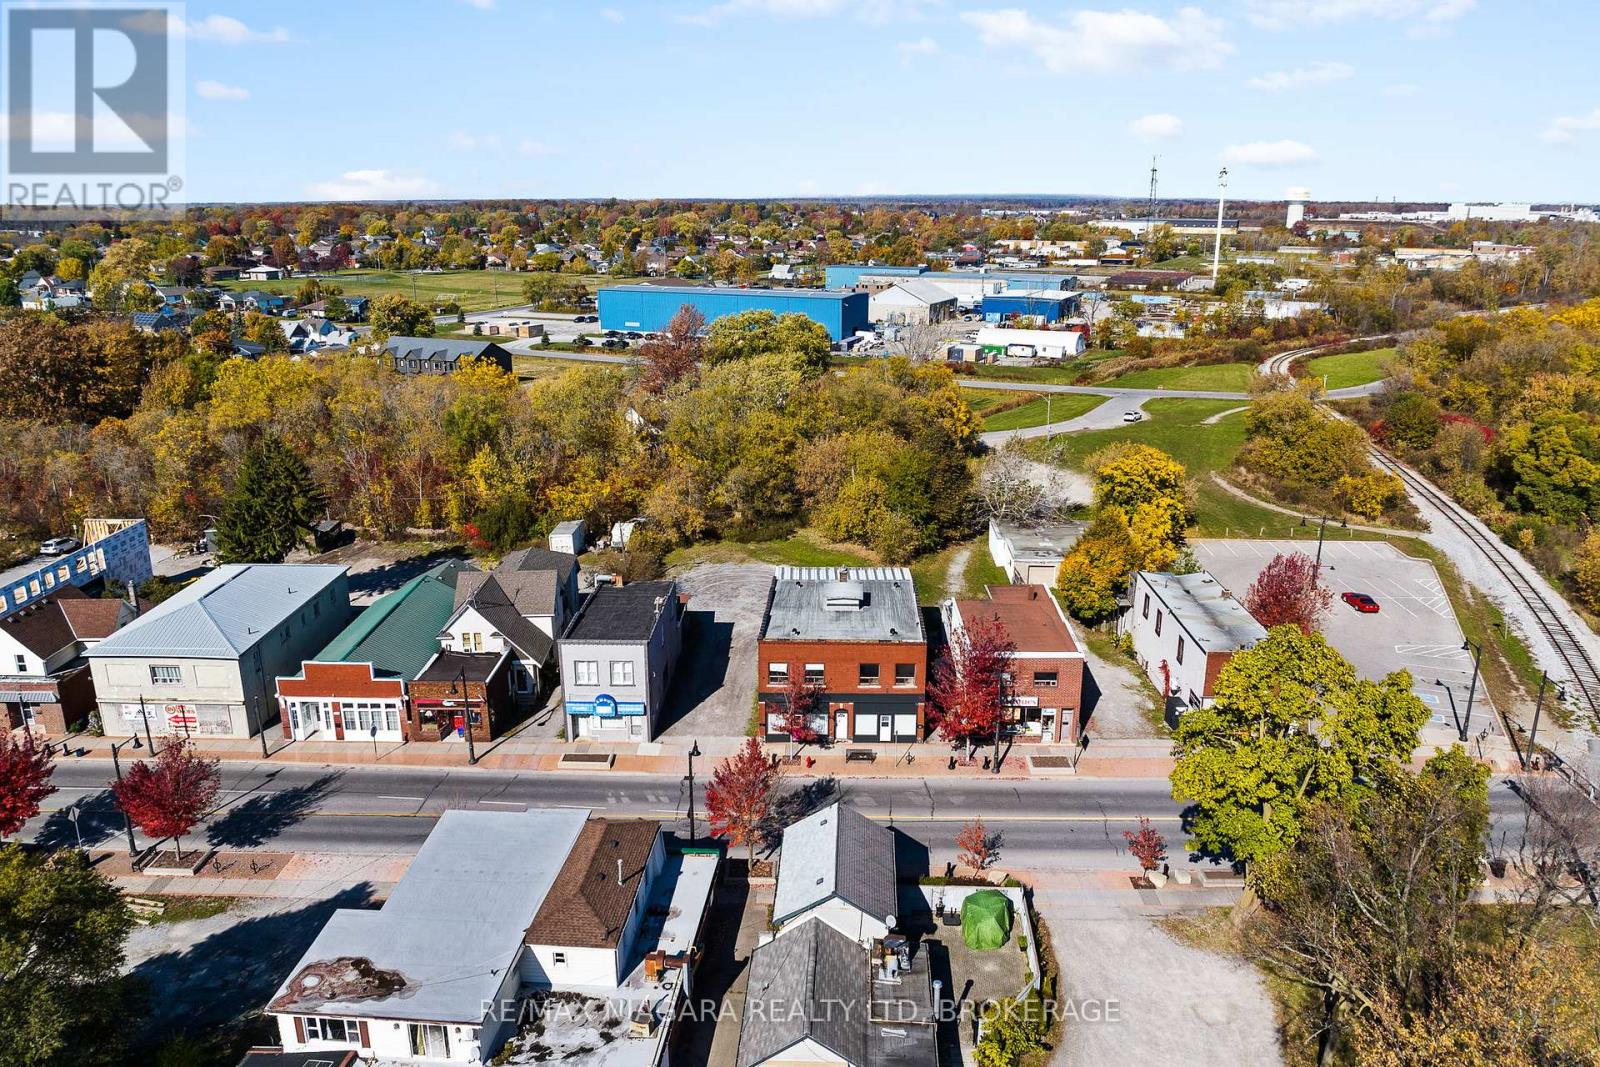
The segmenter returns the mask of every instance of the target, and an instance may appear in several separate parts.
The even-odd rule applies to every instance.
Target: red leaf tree
[[[1152,826],[1149,817],[1139,816],[1138,821],[1139,827],[1137,831],[1124,830],[1123,835],[1128,843],[1128,850],[1138,861],[1142,869],[1147,872],[1156,870],[1166,856],[1166,843],[1162,834]]]
[[[1320,583],[1315,562],[1303,553],[1277,554],[1263,569],[1246,592],[1245,607],[1265,628],[1292,624],[1308,635],[1318,629],[1331,604],[1332,592]]]
[[[781,772],[766,756],[757,740],[751,737],[737,755],[721,761],[706,788],[706,806],[712,835],[725,838],[733,845],[746,845],[749,861],[753,866],[753,848],[771,811]]]
[[[660,339],[648,341],[639,348],[638,353],[642,365],[641,382],[647,390],[653,393],[661,393],[678,381],[694,373],[702,353],[702,343],[700,335],[706,324],[704,316],[690,305],[684,305],[673,316]]]
[[[214,802],[220,787],[219,762],[200,757],[185,740],[172,739],[153,761],[135,763],[120,781],[111,784],[118,804],[132,822],[148,835],[157,838],[172,837],[181,861],[181,837],[191,831]]]
[[[994,737],[1000,717],[1004,676],[1017,649],[998,617],[974,615],[952,634],[950,643],[933,668],[927,693],[937,712],[939,736],[952,744],[963,743],[970,747],[976,742]]]
[[[812,717],[818,709],[821,693],[820,687],[806,682],[803,672],[790,672],[785,688],[785,710],[781,728],[789,737],[792,743],[806,744],[815,741],[819,734],[812,724]]]
[[[24,734],[20,742],[9,733],[0,733],[0,837],[8,837],[16,833],[30,819],[39,813],[42,800],[57,788],[48,781],[55,770],[51,750],[38,745],[31,734]]]
[[[958,860],[962,865],[979,872],[986,870],[998,857],[998,838],[988,832],[981,818],[976,818],[965,823],[955,840],[958,851]]]

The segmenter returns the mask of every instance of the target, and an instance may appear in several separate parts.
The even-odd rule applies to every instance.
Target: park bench
[[[847,762],[874,762],[877,754],[874,750],[866,749],[848,749],[846,752],[846,758]]]

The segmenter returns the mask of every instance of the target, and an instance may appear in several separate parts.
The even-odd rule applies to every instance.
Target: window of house
[[[18,653],[15,657],[16,669],[17,673],[27,673],[27,657]]]
[[[1156,616],[1154,627],[1154,632],[1156,636],[1161,636],[1164,613],[1158,609]]]
[[[483,637],[481,632],[463,633],[464,643],[464,649],[469,652],[479,652],[483,651]]]
[[[1185,638],[1180,636],[1178,641],[1176,653],[1176,662],[1181,665],[1183,662],[1185,647]]]
[[[599,685],[599,666],[598,661],[580,661],[574,661],[574,685]]]
[[[556,965],[565,965],[566,961],[566,953],[557,951],[552,954],[552,963]]]
[[[1033,675],[1033,685],[1037,687],[1050,688],[1058,687],[1058,671],[1035,671]]]
[[[1148,618],[1150,609],[1150,595],[1148,592],[1143,595],[1142,612],[1142,617]]]
[[[914,663],[897,663],[895,667],[894,685],[898,687],[909,687],[916,685],[916,667]]]
[[[783,687],[788,684],[789,672],[788,663],[769,663],[767,669],[767,683],[769,687]]]
[[[858,682],[859,687],[877,687],[880,683],[880,665],[875,663],[864,663],[859,665]]]
[[[152,685],[179,685],[183,683],[182,671],[180,667],[175,665],[153,665],[149,666]]]
[[[807,663],[804,669],[804,680],[807,685],[824,685],[825,671],[824,665],[819,663]]]
[[[632,686],[635,680],[634,663],[630,661],[611,661],[610,666],[611,685],[616,686]]]
[[[355,1042],[359,1040],[359,1028],[354,1020],[322,1018],[311,1016],[305,1018],[305,1030],[307,1039],[335,1042]]]

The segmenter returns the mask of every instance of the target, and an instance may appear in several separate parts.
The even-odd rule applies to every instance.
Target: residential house
[[[1137,571],[1130,585],[1130,605],[1118,620],[1118,632],[1131,640],[1135,657],[1167,701],[1170,713],[1213,704],[1215,679],[1234,653],[1252,646],[1267,637],[1267,630],[1210,574],[1203,571],[1184,575]]]
[[[768,741],[784,740],[788,736],[782,729],[791,677],[809,688],[816,702],[812,725],[818,734],[848,743],[915,742],[925,737],[926,634],[910,571],[904,567],[809,568],[777,567],[758,639],[758,694]]]
[[[371,604],[315,656],[303,662],[297,675],[278,677],[275,688],[285,738],[395,743],[406,739],[408,684],[428,667],[439,651],[439,631],[454,611],[457,576],[475,569],[463,561],[448,561],[411,580]]]
[[[595,819],[583,809],[549,809],[521,812],[445,811],[380,910],[336,910],[267,1005],[286,1051],[355,1052],[384,1063],[487,1063],[501,1052],[531,1008],[538,1014],[537,1041],[573,1067],[665,1067],[677,1020],[693,990],[693,977],[719,861],[718,855],[676,849],[657,822]],[[595,1041],[597,1028],[609,1022],[610,1040]]]
[[[336,298],[343,301],[349,311],[344,321],[360,322],[365,321],[370,304],[368,297],[348,295]],[[323,299],[301,306],[298,310],[301,314],[325,318],[329,299]]]
[[[467,572],[457,578],[454,611],[440,631],[441,652],[411,684],[409,737],[414,740],[441,740],[470,726],[475,740],[489,741],[535,705],[556,665],[555,642],[578,603],[576,556],[528,547],[508,554],[491,573]],[[502,691],[509,693],[509,705],[496,699]]]
[[[248,738],[260,732],[277,711],[274,680],[298,670],[301,663],[326,645],[349,620],[351,609],[345,567],[313,564],[232,564],[218,567],[87,650],[103,729],[109,736],[180,733],[212,737]]]
[[[1021,742],[1075,743],[1079,736],[1085,657],[1071,624],[1046,586],[1032,585],[987,586],[987,600],[946,599],[940,607],[947,633],[951,636],[951,653],[958,654],[962,645],[954,638],[980,617],[997,620],[1016,649],[1006,655],[1007,668],[1000,699],[1007,735]]]
[[[65,584],[0,618],[0,726],[10,731],[25,726],[48,737],[59,737],[82,728],[95,706],[93,683],[83,652],[133,619],[139,608],[125,600],[88,597],[77,585]]]
[[[681,647],[684,604],[675,582],[669,580],[598,586],[580,606],[561,634],[559,649],[568,739],[652,742],[662,727],[667,699]]]
[[[131,315],[131,321],[134,328],[140,332],[150,334],[159,334],[169,332],[182,332],[187,330],[194,316],[186,310],[168,306],[156,312],[136,312]]]
[[[449,374],[458,369],[462,360],[471,358],[485,360],[507,371],[512,370],[512,358],[510,353],[496,342],[475,340],[454,340],[425,337],[391,336],[384,345],[391,357],[395,371],[405,374]]]
[[[896,927],[897,884],[893,830],[873,821],[841,802],[836,802],[784,828],[771,924],[783,932],[815,918],[864,946],[885,937]]]
[[[223,311],[244,313],[253,311],[269,315],[281,316],[291,310],[289,298],[283,295],[256,290],[248,290],[239,292],[224,292],[219,299],[218,308]]]
[[[88,306],[91,301],[84,282],[77,280],[64,280],[53,276],[37,280],[31,285],[19,287],[21,297],[20,306],[26,310],[49,310]]]
[[[298,319],[285,319],[280,323],[292,353],[308,353],[326,349],[343,349],[351,347],[359,338],[354,330],[339,326],[325,318],[311,317]]]
[[[250,281],[260,281],[281,280],[289,277],[290,273],[287,269],[280,267],[263,264],[258,264],[240,271],[239,278]]]
[[[988,548],[993,561],[1013,584],[1035,584],[1054,587],[1061,562],[1087,528],[1087,522],[1072,520],[1040,526],[1026,526],[1004,523],[990,519],[988,531]]]

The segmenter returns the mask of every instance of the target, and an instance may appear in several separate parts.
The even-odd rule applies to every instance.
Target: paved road
[[[425,768],[348,768],[295,765],[223,764],[223,789],[218,808],[195,835],[221,847],[286,851],[374,853],[410,852],[420,845],[441,812],[449,809],[520,810],[528,806],[581,807],[623,816],[659,817],[686,827],[686,789],[681,780],[669,777],[571,772],[531,773]],[[837,782],[835,793],[870,816],[900,828],[913,855],[920,842],[934,868],[954,858],[953,840],[967,818],[980,817],[1002,836],[1006,864],[1040,870],[1120,869],[1128,864],[1122,834],[1141,814],[1153,818],[1173,842],[1181,840],[1179,809],[1164,778],[1086,778],[1047,781],[848,779]],[[86,844],[119,840],[123,825],[105,786],[112,773],[108,762],[87,759],[60,764],[53,779],[60,790],[48,799],[46,812],[23,829],[23,839],[73,844],[73,828],[60,809],[81,802],[80,828]],[[1490,791],[1496,829],[1516,836],[1522,802],[1501,782]],[[704,812],[701,783],[697,781],[696,812]]]
[[[1121,396],[1111,396],[1101,404],[1083,414],[1070,419],[1013,430],[990,431],[979,436],[982,442],[991,447],[999,447],[1012,438],[1033,438],[1118,427],[1125,424],[1124,415],[1129,411],[1142,410],[1144,400]]]

